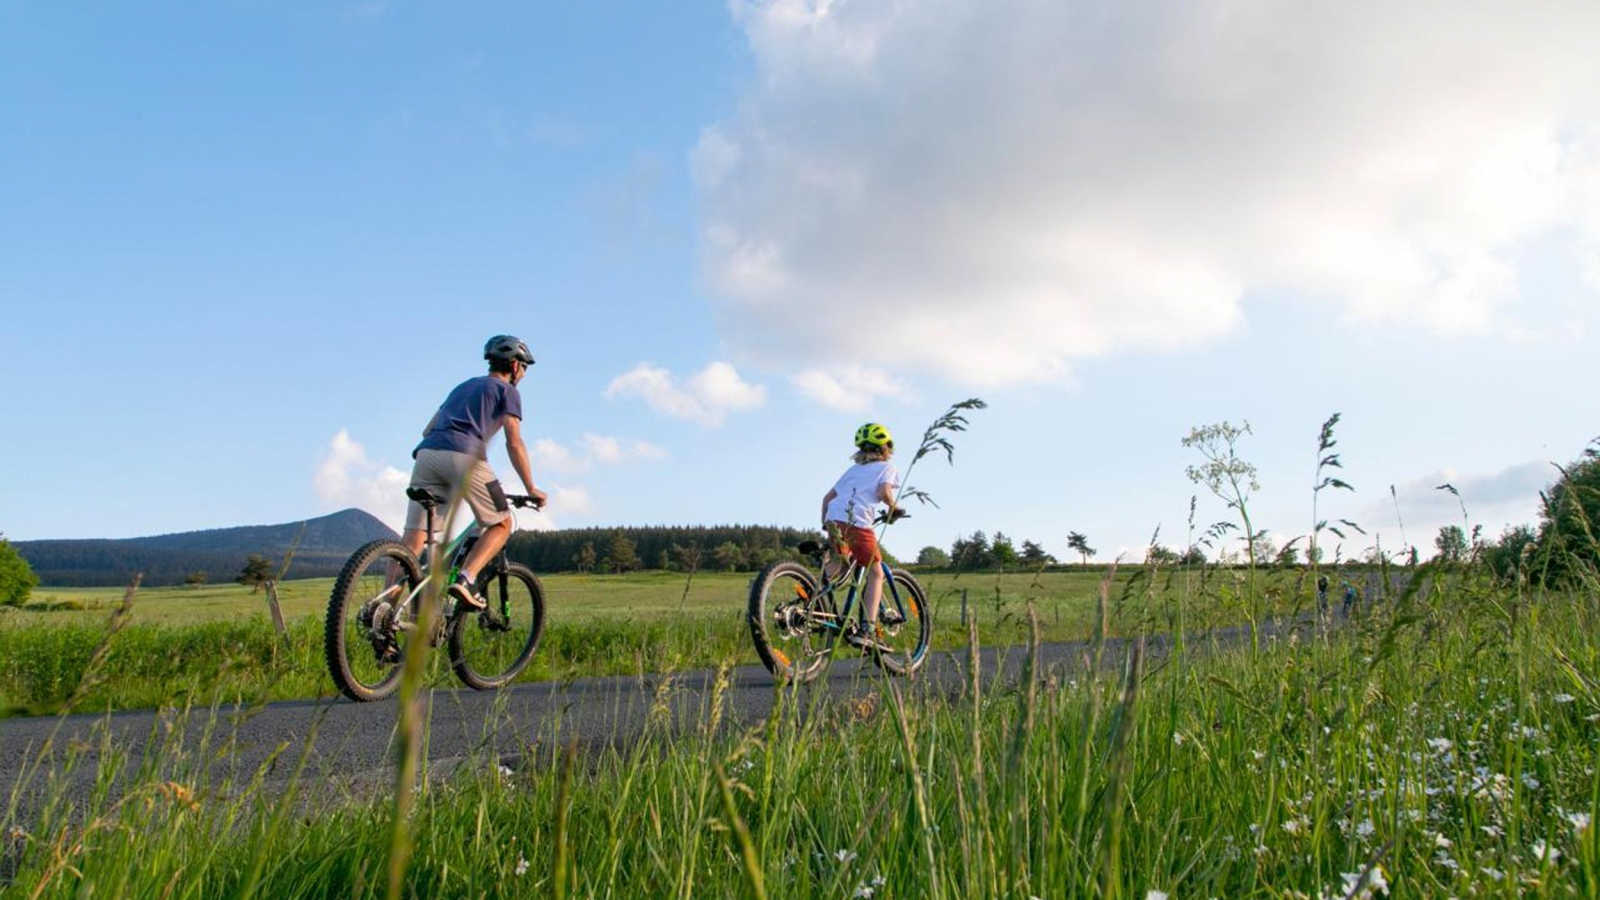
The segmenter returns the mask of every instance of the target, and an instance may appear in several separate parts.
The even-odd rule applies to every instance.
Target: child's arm
[[[888,515],[892,518],[898,509],[895,499],[896,486],[890,482],[886,481],[879,484],[878,492],[878,500],[886,504],[888,508]]]
[[[827,510],[832,501],[838,497],[836,490],[831,489],[822,501],[821,514],[821,521],[825,523],[827,520]]]

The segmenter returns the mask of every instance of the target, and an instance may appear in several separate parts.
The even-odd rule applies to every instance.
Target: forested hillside
[[[365,511],[349,509],[303,522],[206,530],[126,539],[52,540],[14,542],[13,546],[27,559],[45,586],[113,586],[127,584],[136,572],[144,574],[142,583],[152,586],[180,584],[192,579],[226,583],[237,576],[251,553],[268,557],[276,570],[291,547],[297,547],[287,578],[327,577],[336,574],[347,556],[358,546],[376,538],[396,538],[395,532]]]

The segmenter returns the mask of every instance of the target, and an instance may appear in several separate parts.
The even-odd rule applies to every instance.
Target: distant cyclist
[[[870,650],[884,648],[875,631],[884,577],[880,562],[882,558],[873,525],[880,506],[885,507],[891,519],[901,514],[894,500],[901,476],[889,460],[894,451],[892,436],[882,424],[869,423],[856,430],[854,463],[839,479],[822,501],[823,525],[836,552],[845,560],[852,559],[866,570],[867,575],[861,610],[861,626],[846,633],[846,640],[854,646]],[[826,574],[831,578],[836,572]]]
[[[489,441],[503,428],[508,455],[529,496],[541,507],[548,496],[536,487],[531,476],[527,451],[520,433],[523,406],[516,386],[535,362],[526,344],[512,335],[496,335],[484,345],[489,374],[467,380],[452,390],[424,429],[423,439],[413,452],[414,464],[410,484],[447,498],[465,499],[482,531],[455,581],[446,587],[451,597],[475,610],[486,605],[473,589],[479,569],[504,547],[514,526],[507,497],[486,459]],[[425,510],[413,500],[408,508],[403,541],[415,553],[421,553],[426,541]]]

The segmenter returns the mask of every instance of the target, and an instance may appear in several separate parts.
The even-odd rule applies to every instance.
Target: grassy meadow
[[[42,588],[23,609],[0,608],[0,712],[45,715],[72,705],[84,711],[315,697],[335,692],[322,653],[322,621],[332,579],[283,582],[278,591],[289,633],[280,640],[268,622],[266,594],[233,584],[139,590],[113,641],[106,642],[107,623],[120,606],[124,590]],[[542,578],[547,600],[545,637],[523,680],[630,674],[712,666],[724,661],[757,665],[744,619],[749,573],[702,573],[638,572],[619,575],[558,574]],[[963,592],[984,644],[1014,644],[1027,638],[1023,610],[1031,601],[1047,640],[1082,640],[1098,626],[1097,600],[1104,579],[1111,595],[1107,626],[1113,635],[1176,629],[1174,598],[1190,593],[1188,630],[1239,623],[1249,619],[1243,575],[1229,570],[1172,570],[1154,574],[1138,567],[1114,572],[1092,569],[1033,573],[919,573],[934,610],[936,648],[958,647],[967,639],[960,612]],[[1258,613],[1310,608],[1309,586],[1297,571],[1266,575]],[[454,684],[447,665],[437,658],[429,676],[436,685]],[[106,654],[97,677],[85,683],[83,675],[103,642]]]
[[[865,699],[785,689],[771,717],[744,732],[718,728],[721,706],[713,697],[696,734],[666,736],[666,701],[656,725],[622,748],[569,752],[553,734],[537,747],[492,747],[445,779],[416,779],[415,742],[399,761],[396,797],[341,801],[314,815],[300,813],[318,792],[301,784],[292,803],[258,779],[220,780],[210,773],[228,736],[200,706],[167,717],[170,752],[147,753],[140,768],[122,771],[114,748],[103,748],[99,784],[121,776],[127,792],[74,799],[58,789],[71,768],[33,775],[50,802],[23,817],[14,798],[1,824],[0,877],[17,897],[67,897],[1034,898],[1594,897],[1600,892],[1600,774],[1600,597],[1594,592],[1535,594],[1463,572],[1415,581],[1415,588],[1329,632],[1307,626],[1288,639],[1147,658],[1139,654],[1066,664],[1003,682],[972,668],[959,694],[876,676]],[[1144,610],[1143,629],[1225,608],[1225,591],[1190,584]],[[1118,619],[1115,592],[1102,610],[1089,599],[1089,618]],[[209,741],[185,751],[178,734],[215,729]],[[502,753],[522,752],[518,770],[503,767]],[[1120,621],[1136,626],[1130,600]]]

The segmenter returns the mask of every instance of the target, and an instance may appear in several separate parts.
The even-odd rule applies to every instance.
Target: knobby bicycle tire
[[[812,628],[816,621],[809,613],[819,610],[836,613],[831,594],[817,598],[818,587],[814,574],[796,562],[778,562],[765,567],[752,579],[747,606],[747,619],[754,645],[764,665],[780,680],[811,681],[822,671],[828,654],[837,636],[837,630]],[[801,627],[784,633],[777,620],[778,607],[797,603],[806,604],[807,614],[795,618]]]
[[[379,539],[360,547],[347,560],[336,580],[330,596],[325,618],[325,655],[330,674],[342,694],[358,703],[385,699],[398,688],[406,644],[412,632],[396,629],[398,653],[393,661],[380,661],[377,652],[365,633],[355,633],[361,626],[357,618],[364,606],[382,596],[404,597],[422,583],[421,566],[409,549],[399,542]],[[386,586],[385,579],[396,575],[400,579]],[[375,566],[381,566],[384,571],[381,575]]]
[[[506,566],[504,583],[492,566],[480,575],[477,590],[489,603],[483,611],[458,611],[449,627],[449,654],[455,674],[463,683],[477,690],[497,689],[511,682],[527,667],[537,650],[544,626],[545,602],[541,583],[530,568],[512,562]]]
[[[912,645],[897,652],[882,652],[874,654],[874,659],[880,667],[894,675],[909,675],[915,673],[926,660],[932,632],[932,611],[927,602],[925,590],[910,573],[902,569],[891,569],[891,575],[907,615],[907,621],[899,627],[911,632]],[[886,583],[879,607],[879,618],[881,623],[884,613],[893,602]]]

